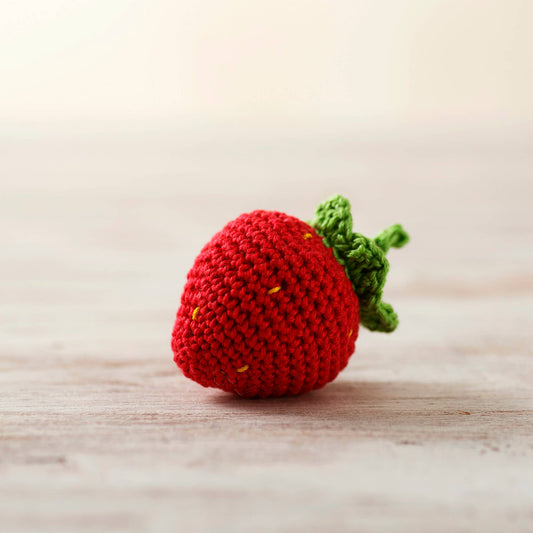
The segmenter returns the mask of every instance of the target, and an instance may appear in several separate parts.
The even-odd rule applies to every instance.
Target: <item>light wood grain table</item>
[[[391,132],[322,131],[249,134],[220,128],[79,131],[65,127],[54,132],[20,129],[0,138],[2,170],[0,312],[0,527],[1,531],[343,531],[468,532],[533,531],[533,359],[532,194],[533,145],[531,131]],[[352,199],[357,230],[370,235],[397,221],[409,229],[413,240],[405,249],[390,251],[391,270],[385,296],[400,314],[400,328],[390,336],[362,330],[350,365],[333,384],[303,397],[246,401],[187,381],[174,366],[168,342],[185,275],[201,246],[226,222],[242,212],[258,208],[282,210],[308,220],[319,201],[337,191]]]

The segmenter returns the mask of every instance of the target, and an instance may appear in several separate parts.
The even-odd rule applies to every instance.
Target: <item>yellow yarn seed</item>
[[[268,290],[267,293],[268,295],[276,293],[281,289],[281,286],[277,286]]]
[[[307,233],[303,235],[304,240],[305,239],[309,239],[313,237],[314,236],[310,233]]]
[[[192,316],[192,320],[195,321],[196,321],[198,313],[200,309],[200,307],[196,307],[193,311]]]
[[[239,373],[245,372],[247,369],[248,371],[249,365],[245,365],[241,367],[236,370]]]
[[[349,332],[348,337],[352,337],[351,336],[353,332],[353,329],[352,328]]]

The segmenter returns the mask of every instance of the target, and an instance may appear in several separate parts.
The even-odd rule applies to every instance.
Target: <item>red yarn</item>
[[[347,364],[350,355],[354,352],[359,323],[358,299],[343,268],[313,228],[298,219],[279,212],[256,211],[242,215],[228,224],[203,248],[188,275],[172,336],[174,360],[186,376],[206,387],[215,387],[249,397],[294,395],[320,388],[332,381]]]

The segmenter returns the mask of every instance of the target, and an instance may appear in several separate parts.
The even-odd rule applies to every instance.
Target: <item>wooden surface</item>
[[[533,145],[530,131],[432,134],[322,132],[256,136],[200,129],[193,131],[98,131],[91,134],[14,132],[0,139],[3,191],[0,203],[2,257],[0,283],[0,520],[4,531],[399,531],[448,532],[533,531],[533,367],[532,350],[533,262],[531,213]],[[244,400],[188,382],[173,365],[168,341],[186,272],[203,243],[230,218],[253,208],[279,209],[307,219],[321,199],[337,191],[351,198],[358,230],[371,235],[394,222],[402,222],[412,235],[412,243],[403,250],[389,252],[392,265],[386,295],[400,314],[401,327],[391,336],[362,331],[349,366],[333,384],[303,397],[258,401]]]

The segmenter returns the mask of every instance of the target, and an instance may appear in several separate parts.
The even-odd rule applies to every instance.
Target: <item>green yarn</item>
[[[403,229],[401,225],[396,224],[384,230],[374,239],[370,239],[352,231],[353,224],[350,203],[346,198],[337,195],[319,205],[315,213],[315,217],[310,224],[323,239],[325,245],[332,248],[334,254],[339,263],[343,266],[359,299],[361,324],[370,330],[386,332],[391,332],[395,330],[398,324],[398,318],[391,305],[382,301],[382,295],[389,267],[389,263],[385,255],[390,247],[399,248],[405,245],[409,240],[409,236]]]

